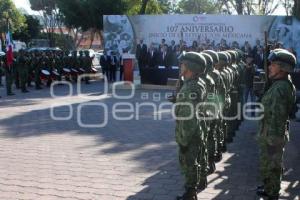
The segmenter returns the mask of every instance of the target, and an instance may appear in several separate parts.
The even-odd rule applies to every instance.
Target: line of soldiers
[[[69,56],[70,52],[68,51],[35,51],[29,52],[24,50],[20,50],[19,52],[15,53],[15,58],[12,66],[7,66],[5,61],[5,57],[3,57],[0,68],[1,67],[5,70],[7,95],[15,95],[12,91],[12,86],[14,82],[17,89],[21,89],[23,93],[28,93],[27,87],[31,87],[33,82],[34,82],[36,90],[42,89],[41,85],[45,82],[48,87],[50,86],[53,80],[61,81],[63,78],[67,81],[72,81],[77,82],[78,76],[82,74],[96,73],[98,71],[92,67],[92,60],[93,58],[89,56],[89,51],[79,51],[79,56],[77,56],[77,51],[73,51],[71,56]],[[86,84],[90,83],[88,75],[84,80]]]
[[[241,123],[243,117],[239,115],[243,102],[243,94],[241,84],[245,64],[242,60],[242,55],[240,51],[236,50],[229,50],[220,52],[216,52],[211,50],[206,50],[199,53],[195,52],[183,52],[179,58],[181,69],[180,76],[184,79],[178,88],[175,103],[176,125],[176,141],[179,147],[179,160],[180,166],[185,178],[185,192],[182,196],[178,196],[177,200],[197,200],[197,192],[204,190],[207,186],[207,176],[215,171],[215,162],[219,162],[222,158],[222,153],[226,151],[226,144],[232,142],[236,131]]]

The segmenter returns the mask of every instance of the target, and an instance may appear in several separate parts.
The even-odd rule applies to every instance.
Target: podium
[[[132,82],[133,84],[133,74],[134,64],[135,56],[134,54],[130,54],[126,53],[122,55],[124,70],[124,81]]]

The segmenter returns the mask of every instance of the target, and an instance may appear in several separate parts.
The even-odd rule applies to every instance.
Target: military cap
[[[204,72],[206,68],[206,61],[204,57],[199,53],[195,52],[185,52],[185,51],[178,57],[180,61],[187,61],[191,63],[190,66],[188,63],[186,66],[188,69],[192,71],[197,73],[200,72]]]
[[[284,49],[273,49],[275,50],[271,51],[268,57],[268,60],[271,62],[281,62],[285,64],[280,66],[283,71],[289,72],[293,72],[293,71],[295,67],[297,62],[296,58],[293,54],[288,51]]]
[[[218,63],[219,62],[219,58],[218,53],[212,50],[205,50],[201,52],[204,53],[205,53],[210,55],[213,60],[213,64]]]
[[[213,71],[213,64],[214,62],[212,56],[207,53],[203,52],[201,52],[201,55],[205,58],[206,62],[206,65],[207,71]]]

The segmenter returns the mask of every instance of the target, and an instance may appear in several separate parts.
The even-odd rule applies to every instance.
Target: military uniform
[[[263,195],[268,197],[268,199],[278,199],[279,195],[282,172],[282,161],[285,143],[288,141],[289,132],[288,128],[289,124],[288,121],[290,113],[295,102],[295,88],[291,81],[289,80],[287,75],[276,78],[278,73],[273,76],[269,75],[273,82],[271,86],[263,96],[262,99],[262,103],[264,107],[264,114],[263,118],[260,122],[258,133],[258,137],[260,146],[260,167],[261,177],[264,184],[257,192],[258,195]],[[278,51],[274,50],[269,56],[270,66],[273,67],[277,62],[280,70],[288,73],[292,71],[296,64],[296,58],[292,54],[285,50],[280,50]]]
[[[185,178],[185,187],[186,191],[181,197],[177,197],[177,199],[188,200],[196,200],[197,198],[196,189],[201,177],[200,174],[201,167],[198,158],[201,152],[201,145],[203,145],[204,136],[203,127],[199,121],[196,113],[201,113],[201,110],[195,110],[198,103],[203,102],[206,96],[205,83],[198,78],[197,73],[203,71],[205,64],[205,59],[194,52],[187,53],[183,53],[180,59],[182,62],[186,62],[185,67],[193,72],[193,76],[188,78],[185,77],[182,87],[177,95],[175,111],[176,117],[176,130],[175,128],[176,141],[179,147],[179,162],[181,170]],[[189,116],[193,116],[188,119],[181,119]],[[185,104],[191,105],[189,107]]]
[[[17,59],[17,63],[16,63],[18,71],[19,78],[20,82],[21,91],[24,93],[28,92],[26,85],[28,81],[28,74],[29,60],[23,53],[23,51],[21,51],[19,57]]]

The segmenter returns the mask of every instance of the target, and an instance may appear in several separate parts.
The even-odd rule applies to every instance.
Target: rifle
[[[267,31],[264,31],[264,38],[265,42],[264,53],[264,64],[265,78],[265,82],[264,91],[265,93],[268,89],[270,85],[270,81],[268,76],[269,72],[268,67],[268,58],[270,51],[268,43],[268,38]]]

